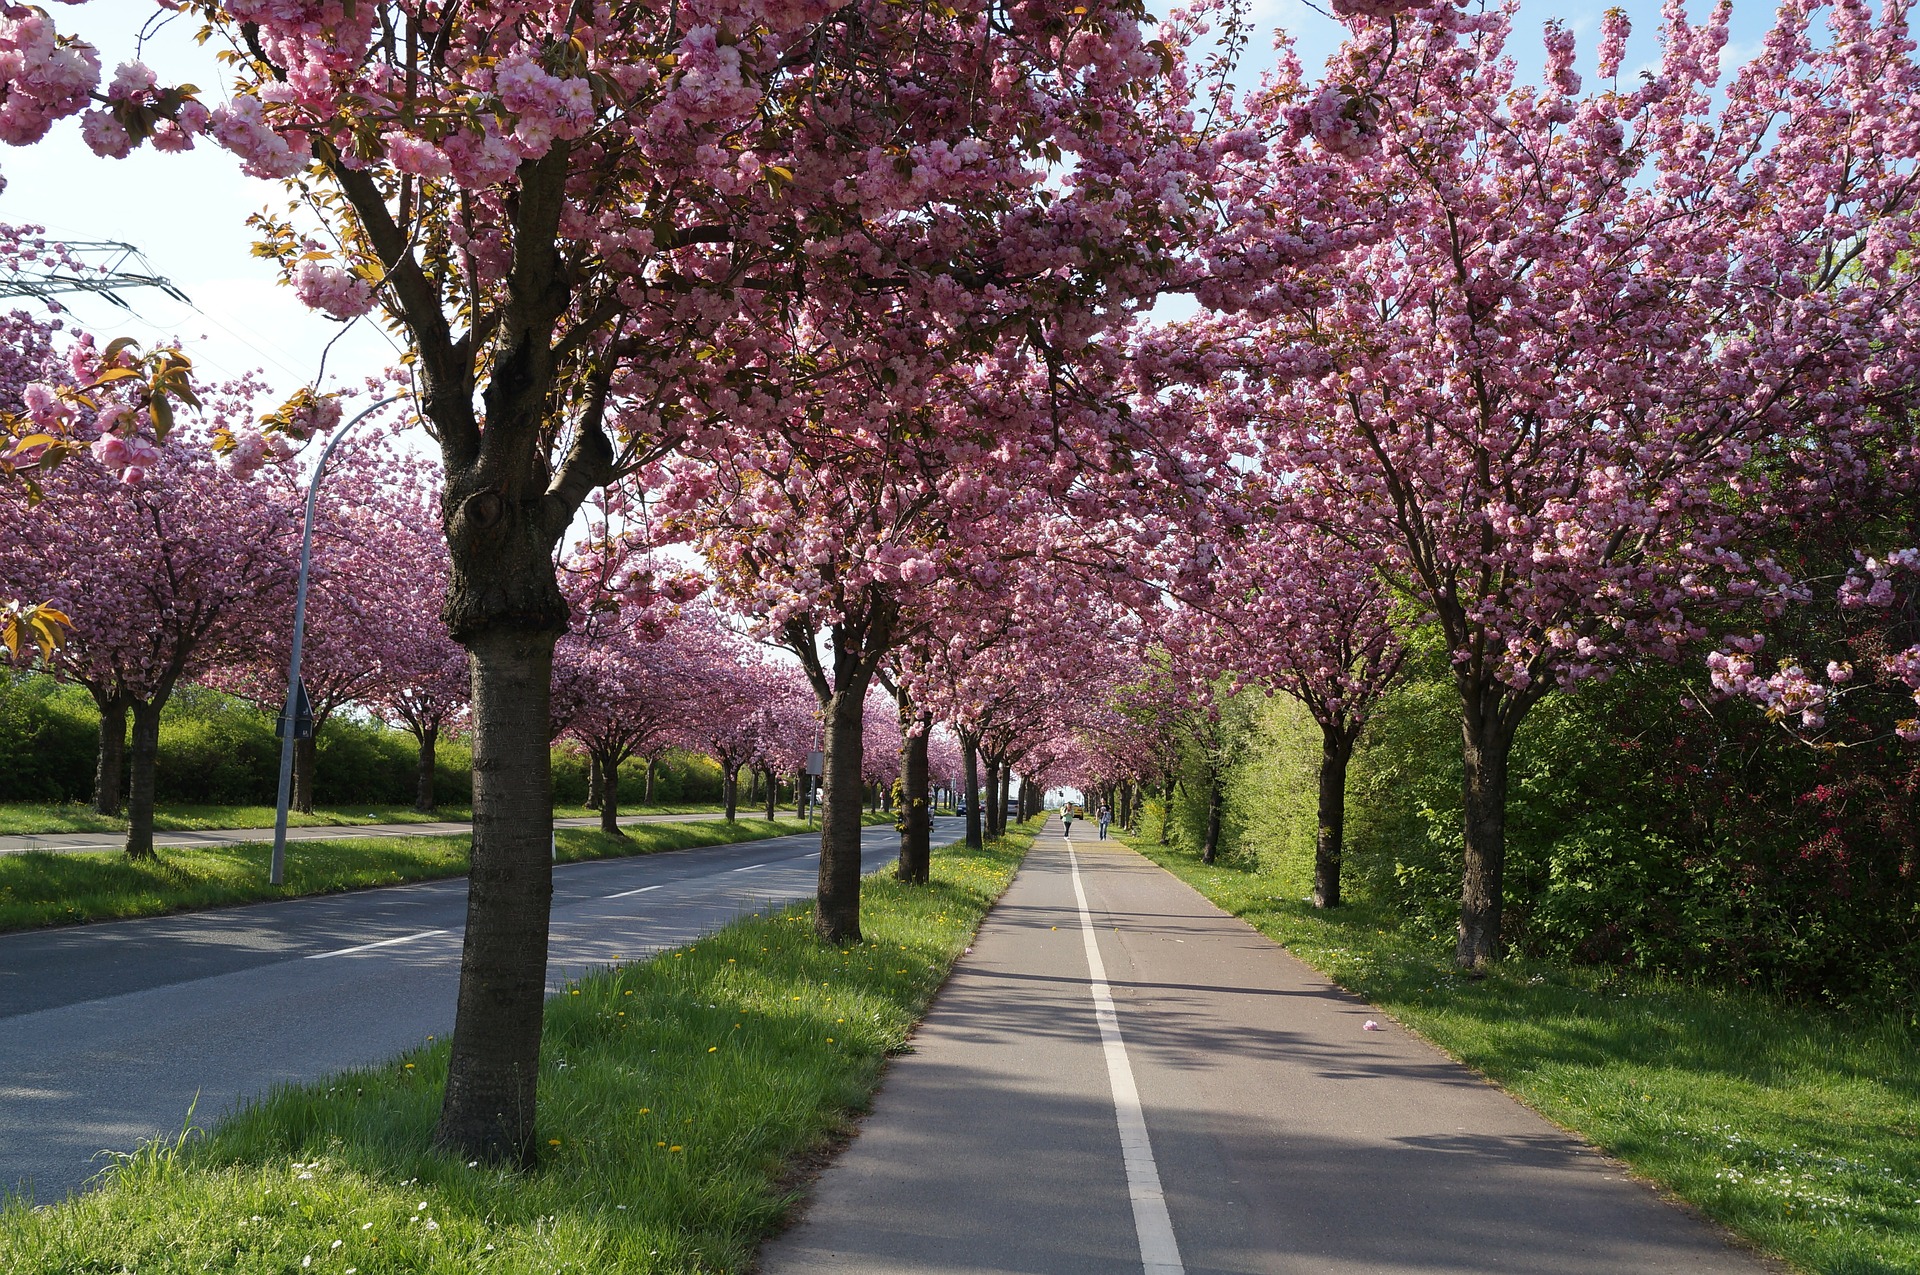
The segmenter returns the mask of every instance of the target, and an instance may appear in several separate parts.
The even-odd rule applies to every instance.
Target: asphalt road
[[[288,842],[422,836],[468,835],[473,828],[469,821],[437,821],[433,822],[388,824],[293,826],[287,829]],[[103,832],[48,832],[0,835],[0,854],[124,849],[125,831]],[[156,832],[154,843],[157,849],[272,842],[274,835],[273,827],[190,830]],[[723,817],[717,812],[621,816],[618,822],[623,825],[658,822],[713,820]],[[557,828],[599,827],[599,816],[561,818],[554,822]],[[741,813],[750,818],[757,817],[754,808],[743,808]]]
[[[373,1064],[452,1028],[467,883],[462,878],[150,919],[0,935],[0,1192],[18,1191],[45,1203],[78,1187],[99,1168],[102,1149],[124,1150],[181,1128],[191,1106],[200,1125],[276,1084],[316,1079],[346,1067]],[[813,894],[819,841],[813,834],[556,867],[548,977],[552,988],[591,969],[683,944],[756,908]],[[882,825],[863,834],[865,866],[871,872],[896,856],[897,834]],[[957,840],[965,821],[939,817],[935,840]]]
[[[1731,1246],[1716,1228],[1666,1203],[1611,1162],[1338,988],[1144,858],[1084,833],[1073,840],[1081,886],[1057,826],[1041,839],[916,1035],[914,1053],[896,1060],[857,1138],[819,1179],[801,1224],[762,1248],[760,1275],[1116,1275],[1254,1275],[1649,1275],[1753,1275],[1778,1269]]]

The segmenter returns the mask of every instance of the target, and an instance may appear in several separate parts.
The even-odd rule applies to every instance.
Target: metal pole
[[[310,482],[306,503],[291,650],[287,697],[281,723],[282,740],[274,840],[270,868],[270,884],[281,885],[285,880],[285,851],[290,801],[295,742],[294,735],[295,710],[299,687],[315,508],[320,485],[333,449],[355,426],[374,412],[398,400],[401,396],[393,395],[372,404],[335,432],[323,449]]]

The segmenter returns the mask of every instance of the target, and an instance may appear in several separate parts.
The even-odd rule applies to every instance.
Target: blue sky
[[[121,161],[96,159],[83,146],[71,121],[37,147],[0,149],[0,169],[9,183],[0,197],[0,221],[41,223],[60,238],[122,240],[138,245],[158,272],[175,281],[194,302],[187,306],[150,291],[129,294],[131,317],[92,297],[74,300],[72,321],[107,337],[127,335],[146,343],[177,336],[206,371],[220,377],[259,367],[273,384],[286,391],[312,378],[328,340],[341,336],[327,362],[328,370],[352,381],[391,362],[395,350],[387,337],[366,319],[342,337],[338,325],[309,313],[278,285],[273,269],[249,256],[248,214],[285,201],[277,186],[243,177],[228,157],[208,144],[187,155],[159,155],[145,149]],[[151,0],[91,0],[75,7],[55,6],[57,23],[97,44],[107,71],[133,52],[138,25],[156,12]],[[1583,66],[1591,70],[1598,22],[1607,3],[1530,2],[1522,5],[1513,49],[1524,70],[1538,63],[1540,24],[1557,16],[1581,36]],[[1263,31],[1281,26],[1293,33],[1307,66],[1316,68],[1338,44],[1340,26],[1300,0],[1254,0],[1253,17]],[[209,90],[221,82],[208,50],[192,44],[193,19],[180,17],[149,41],[146,57],[165,81],[190,80]],[[1737,61],[1754,51],[1774,12],[1763,0],[1736,0],[1732,56]],[[1654,57],[1659,7],[1644,0],[1627,0],[1637,30],[1625,65],[1628,71]],[[1255,40],[1238,83],[1248,85],[1271,56],[1267,39]],[[1704,2],[1693,0],[1695,18],[1705,15]]]

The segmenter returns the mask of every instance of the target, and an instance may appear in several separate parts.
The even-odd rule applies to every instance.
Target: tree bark
[[[602,777],[600,809],[600,830],[605,834],[622,837],[626,836],[619,825],[619,802],[617,788],[620,759],[613,757],[604,757],[594,762]]]
[[[438,725],[426,727],[418,732],[419,753],[417,765],[415,811],[422,813],[431,813],[436,809],[435,780]]]
[[[317,760],[317,735],[321,725],[316,717],[313,736],[294,740],[294,765],[291,803],[294,809],[310,815],[314,808],[315,775]]]
[[[155,857],[153,842],[155,805],[155,786],[161,709],[164,700],[143,704],[136,701],[132,706],[132,732],[128,813],[128,830],[125,848],[128,859],[149,860]]]
[[[472,683],[474,815],[466,931],[447,1090],[434,1142],[465,1157],[531,1168],[536,1163],[535,1120],[538,1063],[544,1004],[552,885],[549,723],[553,631],[501,626],[468,637]]]
[[[92,810],[107,817],[121,814],[129,709],[129,698],[123,693],[110,696],[95,696],[100,715]]]
[[[656,780],[659,758],[656,754],[648,756],[643,803],[648,808],[655,806],[655,798]]]
[[[764,771],[766,786],[765,794],[766,810],[766,817],[769,822],[773,821],[777,816],[778,781],[774,770],[769,766]]]
[[[826,941],[838,944],[862,942],[859,909],[861,867],[863,736],[863,714],[867,685],[865,680],[843,678],[824,708],[825,755],[821,809],[821,848],[815,923],[816,933]]]
[[[1502,950],[1503,879],[1505,850],[1504,827],[1512,728],[1499,720],[1479,721],[1471,710],[1463,720],[1463,809],[1464,855],[1461,909],[1455,962],[1461,969],[1480,970],[1501,958]]]
[[[1220,837],[1224,803],[1224,769],[1216,766],[1209,771],[1208,798],[1208,815],[1202,854],[1203,863],[1211,865],[1216,859]]]
[[[930,880],[931,828],[932,819],[929,786],[929,738],[932,719],[927,715],[914,713],[903,695],[901,710],[904,739],[901,755],[902,799],[900,846],[896,875],[901,882],[926,885]]]
[[[761,773],[760,769],[756,767],[748,767],[747,772],[750,779],[749,790],[743,803],[750,806],[757,805],[760,799]]]
[[[738,798],[738,767],[730,763],[723,763],[723,771],[722,780],[725,817],[728,823],[736,821]]]
[[[972,741],[962,736],[963,765],[966,800],[965,825],[965,845],[971,849],[980,849],[983,844],[983,833],[980,788],[979,757],[977,747]]]
[[[604,780],[599,757],[590,749],[588,755],[587,791],[585,806],[589,809],[600,810],[603,800]]]
[[[1333,908],[1341,905],[1341,875],[1344,832],[1344,807],[1347,772],[1354,740],[1353,734],[1345,728],[1323,724],[1323,754],[1318,783],[1318,820],[1312,900],[1315,908]]]

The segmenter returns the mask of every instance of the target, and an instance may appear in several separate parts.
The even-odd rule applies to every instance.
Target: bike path
[[[1718,1228],[1664,1201],[1644,1183],[1327,980],[1119,842],[1063,838],[1049,826],[913,1039],[914,1053],[896,1060],[856,1139],[816,1183],[799,1225],[762,1248],[761,1275],[920,1273],[1402,1275],[1503,1271],[1521,1275],[1750,1275],[1783,1269],[1733,1246]]]

